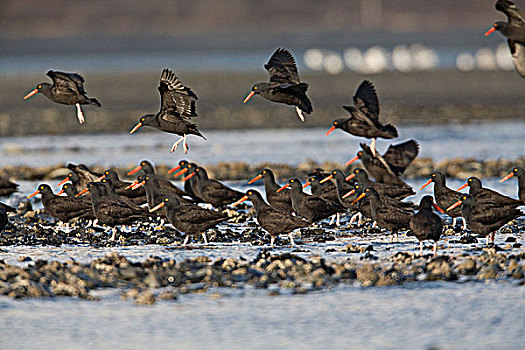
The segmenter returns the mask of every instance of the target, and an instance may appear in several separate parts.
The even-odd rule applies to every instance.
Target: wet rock
[[[357,279],[361,284],[362,286],[366,287],[375,285],[379,279],[379,274],[380,270],[379,266],[370,264],[364,264],[358,268],[357,267],[356,274]]]
[[[430,281],[441,280],[456,280],[457,276],[453,270],[447,256],[438,256],[433,259],[427,264],[426,269],[427,271],[426,280]]]
[[[145,290],[137,295],[134,300],[135,304],[140,305],[152,305],[155,303],[156,299],[154,295],[148,290]]]
[[[455,270],[457,274],[466,275],[472,275],[476,274],[477,270],[476,263],[473,259],[467,259],[467,260],[458,265]]]
[[[477,275],[477,279],[484,280],[497,278],[498,274],[500,270],[499,266],[496,264],[491,264],[487,266],[483,266],[479,271]]]

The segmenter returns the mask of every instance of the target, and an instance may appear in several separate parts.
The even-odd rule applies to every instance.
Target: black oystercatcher
[[[101,179],[103,183],[103,179],[107,179],[111,181],[111,187],[114,189],[115,193],[121,197],[133,202],[134,204],[141,205],[146,203],[146,193],[144,188],[140,188],[133,190],[130,188],[133,183],[121,181],[117,173],[113,169],[109,169],[103,172]]]
[[[444,174],[437,171],[432,173],[430,179],[425,183],[421,186],[420,190],[422,190],[427,186],[433,182],[434,184],[434,196],[436,203],[440,208],[444,210],[456,202],[458,198],[463,194],[451,189],[446,186],[446,178]],[[452,226],[455,226],[458,217],[461,217],[461,211],[458,207],[457,209],[451,210],[446,211],[446,214],[453,218]],[[464,217],[462,219],[463,222],[462,225],[463,230],[466,230],[466,221]]]
[[[54,194],[50,186],[46,184],[41,184],[36,191],[26,198],[30,198],[40,193],[42,199],[42,203],[46,212],[53,217],[58,218],[61,222],[58,227],[59,228],[64,224],[66,224],[66,228],[69,229],[69,221],[74,218],[79,218],[94,219],[92,207],[86,202],[76,200],[72,198],[64,196],[58,196]]]
[[[371,138],[372,142],[370,148],[373,154],[376,155],[375,143],[377,137],[388,139],[394,138],[398,136],[397,128],[390,124],[384,125],[379,122],[379,101],[374,87],[370,81],[364,80],[358,88],[353,98],[355,106],[343,106],[351,115],[348,119],[343,118],[335,120],[332,127],[324,135],[328,135],[336,129],[341,129],[346,132],[359,137]]]
[[[408,228],[413,215],[413,211],[396,206],[389,205],[383,202],[378,192],[373,188],[367,187],[359,197],[353,202],[359,202],[363,197],[368,197],[370,201],[371,216],[379,226],[389,230],[393,236],[397,236],[398,231],[403,228]]]
[[[0,231],[2,231],[9,223],[7,212],[16,212],[16,209],[9,206],[3,203],[0,203]]]
[[[441,212],[443,212],[443,210],[433,202],[433,198],[429,195],[422,197],[419,206],[419,211],[411,218],[409,225],[411,230],[419,241],[420,249],[420,255],[422,255],[423,249],[423,240],[434,240],[433,251],[434,255],[436,255],[437,249],[437,243],[441,236],[443,230],[443,226],[441,218],[433,212],[433,206]]]
[[[233,206],[241,203],[246,200],[251,200],[256,212],[256,217],[258,224],[270,234],[271,240],[270,244],[273,248],[275,239],[281,234],[288,234],[289,236],[291,245],[295,246],[291,232],[292,231],[299,228],[308,227],[310,223],[296,216],[290,215],[289,212],[285,212],[277,209],[267,204],[262,197],[262,195],[256,190],[251,189],[246,192],[244,196],[232,205]]]
[[[355,178],[356,181],[368,187],[372,187],[380,193],[392,198],[400,200],[415,194],[411,187],[407,186],[401,186],[397,185],[374,182],[369,178],[367,173],[364,169],[360,168],[356,168],[346,179],[347,181]]]
[[[12,194],[13,193],[18,191],[18,187],[19,185],[5,178],[0,178],[0,197],[8,196]]]
[[[340,211],[334,216],[332,216],[329,225],[333,223],[334,218],[336,218],[336,226],[340,226],[340,214],[346,212],[345,208],[339,200],[338,192],[337,187],[333,182],[328,180],[321,183],[321,181],[327,178],[319,175],[314,176],[308,176],[307,181],[303,184],[303,188],[311,187],[311,192],[314,197],[318,197],[335,205],[340,206]]]
[[[191,197],[196,203],[201,203],[204,201],[200,198],[196,192],[198,190],[196,186],[197,178],[193,177],[188,180],[184,181],[184,190],[190,198]],[[179,170],[173,177],[177,177],[187,172],[192,173],[194,169],[199,166],[195,163],[191,163],[185,160],[180,160],[179,165],[169,170],[168,173],[172,173]]]
[[[277,193],[289,187],[291,188],[292,205],[296,214],[302,217],[311,223],[319,221],[329,217],[341,211],[341,205],[336,205],[332,203],[305,193],[303,191],[301,183],[297,178],[289,179],[287,183],[277,190]]]
[[[23,99],[26,99],[38,93],[42,93],[48,98],[57,103],[69,105],[75,105],[77,109],[77,118],[82,125],[85,121],[80,105],[91,104],[101,108],[101,105],[96,98],[88,98],[83,86],[84,81],[83,77],[75,73],[68,73],[53,71],[51,70],[46,73],[53,81],[53,85],[46,83],[41,83],[37,85],[35,89],[26,95]]]
[[[469,194],[474,197],[476,203],[486,203],[493,204],[497,206],[510,206],[515,207],[520,206],[524,204],[523,202],[501,194],[491,189],[483,188],[481,181],[475,177],[470,177],[465,184],[458,188],[457,191],[464,189],[465,187],[469,186]]]
[[[295,106],[299,118],[304,122],[303,112],[309,115],[313,111],[311,103],[306,94],[308,87],[308,83],[301,83],[297,69],[295,60],[290,52],[282,48],[278,48],[274,53],[268,62],[264,66],[270,75],[270,83],[263,82],[255,84],[252,88],[252,90],[242,103],[245,103],[256,94],[260,95],[264,98],[271,101]]]
[[[77,194],[80,192],[76,192],[72,183],[65,183],[57,194],[58,197],[64,193],[69,197],[79,201],[83,201],[85,203],[90,206],[92,205],[90,196],[81,196]]]
[[[180,143],[183,142],[183,148],[186,154],[189,149],[186,139],[188,135],[194,135],[206,138],[197,130],[197,125],[190,122],[190,119],[197,116],[195,105],[195,101],[198,99],[194,92],[189,88],[183,85],[171,70],[164,69],[162,73],[158,89],[161,96],[161,106],[160,111],[156,114],[148,114],[141,117],[139,121],[130,132],[130,135],[143,126],[149,126],[163,131],[181,136],[181,138],[174,143],[171,149],[171,153],[175,151]]]
[[[507,38],[507,42],[509,46],[513,63],[516,70],[521,77],[525,78],[525,15],[517,8],[513,2],[506,0],[498,0],[495,6],[497,10],[502,12],[508,17],[508,22],[499,21],[494,24],[485,34],[486,37],[496,31],[498,31]]]
[[[266,197],[269,204],[276,209],[290,213],[294,211],[293,210],[290,191],[286,191],[276,192],[281,186],[276,181],[275,176],[272,170],[267,168],[260,171],[258,175],[249,181],[248,184],[252,184],[262,178],[264,182]]]
[[[167,196],[178,196],[179,200],[185,203],[191,203],[191,201],[185,198],[179,196],[177,191],[174,191],[170,189],[161,188],[159,183],[157,175],[148,174],[150,175],[139,176],[139,180],[141,179],[138,185],[134,187],[134,191],[135,190],[140,187],[144,186],[146,193],[147,202],[150,209],[154,207],[160,203]]]
[[[519,167],[514,167],[510,173],[500,180],[500,182],[503,182],[509,179],[515,175],[518,179],[518,198],[523,202],[525,202],[525,171],[523,168]]]
[[[494,232],[498,230],[510,221],[525,214],[518,209],[506,206],[499,207],[489,203],[480,203],[476,202],[475,198],[469,195],[461,195],[456,203],[447,208],[447,211],[451,210],[461,205],[461,210],[463,218],[465,218],[468,226],[474,233],[486,236],[486,244],[489,245],[489,236],[491,243],[494,243]]]
[[[195,188],[198,195],[204,202],[209,203],[216,208],[230,204],[238,200],[244,196],[244,194],[225,185],[218,181],[213,179],[209,179],[208,175],[205,169],[201,167],[197,167],[184,179],[187,180],[195,176],[197,180]]]
[[[165,206],[165,215],[173,226],[178,230],[186,234],[186,235],[183,245],[186,245],[190,235],[197,235],[201,234],[204,240],[205,244],[207,244],[207,240],[205,232],[220,223],[227,220],[228,216],[218,211],[206,209],[194,204],[182,202],[178,196],[166,196],[162,202],[150,210],[151,213]]]
[[[82,186],[82,183],[77,173],[73,171],[72,171],[68,173],[68,174],[64,179],[60,181],[57,185],[58,186],[65,184],[66,182],[70,181],[72,185],[71,190],[73,190],[76,194],[82,191],[85,187],[86,186]],[[85,184],[87,185],[87,181]]]
[[[166,189],[170,191],[175,193],[180,196],[186,196],[189,194],[184,191],[176,186],[167,179],[157,175],[156,178],[161,188]],[[127,173],[128,176],[132,175],[141,170],[145,175],[151,174],[156,175],[155,169],[151,163],[146,160],[142,160],[138,166]]]
[[[362,149],[358,152],[356,156],[348,161],[345,165],[348,166],[359,159],[368,173],[378,182],[400,185],[401,186],[409,186],[399,177],[416,157],[419,151],[419,144],[414,140],[410,140],[399,144],[390,145],[386,152],[382,156],[377,153],[375,157],[370,148],[364,143],[360,144]]]

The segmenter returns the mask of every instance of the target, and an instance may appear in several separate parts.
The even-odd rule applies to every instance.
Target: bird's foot
[[[371,151],[374,157],[376,157],[376,150],[375,143],[376,145],[376,140],[377,139],[373,138],[370,146]]]
[[[176,141],[173,145],[170,152],[173,153],[177,148],[180,143],[184,141],[184,138],[182,137]]]
[[[79,103],[75,104],[75,105],[77,109],[77,117],[81,125],[82,124],[86,121],[83,114]]]
[[[304,116],[303,116],[302,112],[299,107],[296,106],[296,111],[299,118],[303,123],[305,120]]]
[[[183,148],[185,152],[185,154],[187,154],[189,149],[189,146],[187,142],[187,136],[188,135],[184,134],[183,139]]]

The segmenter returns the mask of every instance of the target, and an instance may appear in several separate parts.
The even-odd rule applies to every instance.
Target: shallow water
[[[240,161],[252,164],[264,162],[298,164],[306,160],[345,162],[356,154],[361,142],[370,143],[367,139],[355,137],[338,130],[325,137],[326,129],[313,128],[212,131],[206,132],[207,141],[191,136],[187,139],[191,148],[187,156],[181,149],[172,154],[168,150],[178,137],[160,132],[140,132],[132,135],[120,134],[8,137],[0,138],[1,166],[23,164],[37,166],[71,162],[75,163],[98,164],[105,166],[116,165],[130,165],[146,158],[158,163],[176,164],[179,159],[185,158],[201,164],[213,164],[221,161],[228,162]],[[438,126],[404,126],[399,128],[400,136],[395,140],[378,140],[377,149],[381,152],[390,144],[413,138],[420,143],[420,157],[428,157],[438,160],[456,157],[482,159],[496,159],[501,158],[514,159],[525,155],[525,148],[523,138],[525,134],[525,120],[515,120],[489,123],[478,123],[465,125],[449,124]]]

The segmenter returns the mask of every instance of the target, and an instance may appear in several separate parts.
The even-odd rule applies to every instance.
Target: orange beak
[[[248,196],[244,195],[246,196],[244,196],[234,203],[233,202],[232,207],[237,205],[247,200],[248,198]]]
[[[366,194],[365,193],[361,193],[361,195],[355,200],[351,203],[352,205],[356,203],[360,200],[365,197]]]
[[[196,175],[196,172],[192,172],[192,173],[188,175],[184,178],[183,177],[182,181],[186,181],[190,179],[191,178]]]
[[[87,188],[86,188],[84,189],[75,196],[76,197],[82,196],[84,194],[90,190]]]
[[[39,190],[37,190],[26,198],[28,198],[28,199],[33,197],[37,195],[38,193],[39,195]]]
[[[69,176],[65,178],[56,185],[59,186],[60,186],[67,182],[69,180]]]
[[[333,175],[329,175],[329,176],[321,180],[320,183],[324,183],[332,179],[333,177]]]
[[[180,167],[182,166],[178,165],[177,166],[173,168],[168,171],[168,174],[170,174],[180,169]]]
[[[303,189],[311,185],[311,182],[308,181],[304,184],[303,185],[302,187]]]
[[[427,186],[432,182],[432,179],[430,179],[422,185],[420,189],[421,190]]]
[[[57,194],[57,196],[59,196],[64,193],[64,191],[62,188]]]
[[[255,95],[255,92],[253,91],[252,90],[244,100],[243,103],[247,103],[249,100],[250,99]]]
[[[439,212],[444,214],[446,212],[442,210],[444,209],[442,209],[435,203],[433,203],[434,208],[439,211]]]
[[[135,181],[126,187],[125,188],[125,189],[129,189],[133,187],[138,184],[138,182],[136,179]]]
[[[151,213],[163,207],[164,207],[165,203],[166,202],[162,202],[156,206],[148,211],[150,212]]]
[[[457,207],[462,204],[462,201],[460,200],[458,201],[447,208],[446,211],[449,211]]]
[[[174,173],[174,177],[177,177],[187,172],[188,170],[188,168],[185,168],[181,170],[175,174]]]
[[[512,172],[510,173],[500,180],[499,182],[503,182],[509,179],[514,176],[514,173]]]
[[[132,170],[127,173],[128,176],[133,174],[141,170],[142,168],[142,166],[140,165],[138,166]]]
[[[257,181],[262,178],[262,175],[258,174],[260,175],[258,175],[249,181],[248,184],[251,184]]]
[[[359,158],[357,155],[345,163],[345,166],[348,166],[359,159]]]
[[[101,176],[95,180],[95,182],[99,182],[107,176],[105,175],[103,175]]]
[[[352,173],[348,175],[345,179],[347,181],[348,181],[356,176],[354,175],[356,174]]]
[[[488,30],[488,31],[484,33],[484,36],[488,36],[492,34],[492,33],[496,31],[496,27],[494,26],[492,27]]]
[[[335,130],[336,128],[337,127],[333,126],[325,133],[325,136],[327,136]]]
[[[25,96],[24,95],[24,100],[29,98],[39,92],[38,89],[35,89],[29,93]]]
[[[135,190],[141,187],[145,184],[145,181],[141,181],[143,182],[138,183],[132,187],[132,190]]]
[[[139,122],[139,124],[138,122],[130,132],[130,134],[134,133],[136,131],[141,127],[143,126],[143,124]]]
[[[467,187],[468,186],[468,182],[467,182],[464,184],[455,191],[459,191]]]
[[[277,192],[277,193],[282,191],[290,186],[289,182],[288,184],[287,182],[286,184],[282,186],[282,187],[275,191]]]
[[[343,199],[348,197],[356,192],[355,189],[353,189],[351,190],[342,196]]]

